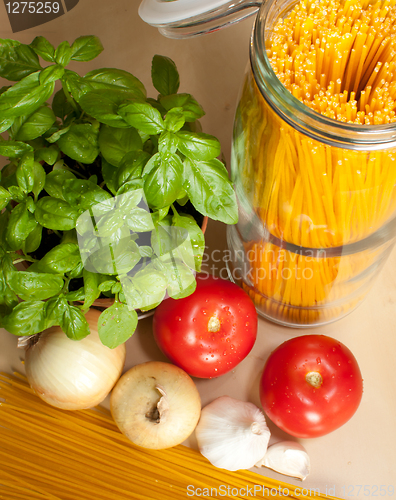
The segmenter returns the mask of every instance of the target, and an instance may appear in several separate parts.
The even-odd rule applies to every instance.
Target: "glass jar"
[[[286,326],[305,327],[329,323],[346,315],[362,302],[395,243],[396,225],[396,125],[355,125],[328,118],[314,111],[294,97],[277,78],[267,57],[266,46],[275,23],[286,15],[298,2],[285,0],[266,0],[260,7],[253,30],[250,51],[250,64],[246,73],[236,113],[232,149],[231,170],[239,205],[239,223],[228,227],[227,236],[231,257],[228,263],[230,278],[244,288],[255,302],[257,310],[262,316]],[[204,15],[200,13],[182,21],[178,19],[166,27],[157,24],[165,35],[174,37],[191,36],[205,32],[234,21],[239,12],[257,7],[257,2],[218,0],[216,9]],[[174,0],[173,4],[187,5],[191,0]],[[145,0],[158,3],[165,7],[163,0]]]
[[[246,75],[236,113],[233,141],[231,168],[240,208],[240,217],[237,226],[228,226],[228,243],[232,256],[229,265],[230,276],[249,293],[261,315],[285,326],[304,327],[328,323],[347,315],[363,300],[395,243],[396,179],[396,125],[352,125],[328,118],[314,111],[293,96],[279,81],[272,68],[266,53],[266,42],[275,23],[298,2],[267,0],[260,9],[252,36],[250,59],[251,64]]]

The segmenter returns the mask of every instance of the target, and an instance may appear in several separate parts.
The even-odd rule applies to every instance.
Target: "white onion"
[[[91,333],[83,339],[78,341],[69,339],[60,327],[53,327],[39,334],[33,343],[27,347],[25,359],[26,375],[31,386],[44,401],[51,405],[62,409],[71,410],[86,409],[97,405],[104,400],[120,377],[125,362],[126,352],[125,344],[123,344],[114,349],[110,349],[101,343],[97,330],[98,319],[100,315],[99,311],[91,309],[85,316],[88,322]]]
[[[134,444],[143,448],[154,449],[166,449],[180,444],[192,434],[199,420],[201,408],[201,401],[197,388],[189,375],[180,368],[168,363],[152,361],[137,365],[124,374],[117,383],[111,395],[111,413],[118,427]]]

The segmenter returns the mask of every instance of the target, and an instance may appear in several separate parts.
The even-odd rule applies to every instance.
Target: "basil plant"
[[[89,327],[84,315],[100,296],[114,299],[99,317],[99,334],[103,344],[113,348],[127,340],[134,332],[138,321],[137,310],[149,311],[167,297],[182,298],[195,290],[195,273],[200,270],[205,243],[197,218],[205,216],[230,224],[237,223],[237,208],[235,194],[224,164],[219,160],[220,144],[215,137],[202,133],[198,120],[204,115],[203,109],[189,93],[179,93],[179,75],[173,60],[156,54],[152,62],[152,82],[159,94],[156,99],[147,97],[146,90],[138,78],[124,70],[107,68],[94,70],[82,76],[66,67],[71,61],[91,61],[104,50],[96,36],[81,36],[70,45],[66,40],[56,48],[41,35],[28,45],[9,39],[0,39],[0,77],[14,83],[0,88],[0,151],[4,166],[0,172],[0,326],[18,336],[33,335],[58,324],[71,339],[79,340],[89,334]]]

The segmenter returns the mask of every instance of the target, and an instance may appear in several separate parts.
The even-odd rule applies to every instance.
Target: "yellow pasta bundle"
[[[245,195],[268,234],[262,239],[245,239],[243,243],[250,267],[249,278],[242,283],[263,314],[284,324],[295,326],[325,323],[344,315],[353,309],[367,293],[372,281],[391,249],[392,239],[376,237],[393,218],[396,211],[396,150],[380,144],[370,149],[337,146],[326,140],[320,141],[290,125],[266,102],[251,72],[246,79],[238,109],[237,123],[243,140],[237,139],[235,148],[240,179]],[[302,103],[321,115],[355,126],[354,133],[359,136],[356,126],[365,131],[367,125],[382,125],[396,122],[396,0],[371,3],[367,0],[319,0],[299,2],[284,18],[277,21],[267,42],[267,56],[278,79]],[[252,248],[256,257],[249,258]],[[369,237],[375,238],[367,244]]]
[[[215,468],[199,452],[181,445],[167,450],[154,451],[137,448],[124,436],[120,433],[109,412],[102,408],[69,412],[49,406],[35,395],[23,377],[0,373],[0,436],[0,498],[6,500],[183,500],[189,497],[220,497],[226,499],[237,499],[257,497],[284,500],[288,498],[307,500],[313,498],[331,500],[335,498],[314,489],[299,487],[264,477],[249,471],[231,472]]]
[[[279,79],[294,95],[308,106],[326,116],[345,122],[364,124],[382,124],[396,121],[395,114],[396,80],[396,51],[395,30],[396,12],[394,0],[379,1],[371,4],[369,0],[349,0],[342,2],[335,0],[321,0],[317,2],[300,2],[284,20],[280,20],[274,30],[268,50],[268,56],[272,66]]]

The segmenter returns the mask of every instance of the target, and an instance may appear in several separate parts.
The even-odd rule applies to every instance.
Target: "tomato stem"
[[[213,316],[209,319],[208,324],[208,331],[214,333],[219,331],[220,329],[221,324],[219,319],[215,316]]]
[[[306,377],[306,380],[312,387],[317,388],[321,386],[323,382],[323,379],[320,373],[318,372],[313,371],[307,373],[305,379]]]

